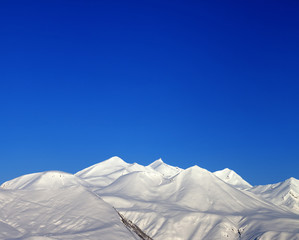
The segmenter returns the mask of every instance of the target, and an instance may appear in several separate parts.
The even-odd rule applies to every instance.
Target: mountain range
[[[184,240],[199,239],[258,240],[279,239],[292,240],[299,239],[299,181],[294,178],[290,178],[280,183],[256,186],[251,185],[235,172],[229,169],[212,172],[196,166],[185,169],[168,165],[160,159],[147,166],[127,163],[118,157],[114,157],[94,165],[73,174],[57,171],[49,171],[25,175],[3,183],[0,188],[0,239],[11,240],[23,239],[30,240],[75,240],[83,239],[98,240],[139,239]]]

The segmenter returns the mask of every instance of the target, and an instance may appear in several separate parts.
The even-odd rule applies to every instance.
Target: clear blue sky
[[[60,170],[72,173],[116,155],[128,162],[136,162],[146,165],[161,157],[168,164],[186,168],[196,164],[211,171],[230,167],[252,184],[264,184],[282,181],[292,176],[299,179],[299,1],[109,1],[25,1],[3,0],[0,9],[0,183],[24,174],[48,170]]]

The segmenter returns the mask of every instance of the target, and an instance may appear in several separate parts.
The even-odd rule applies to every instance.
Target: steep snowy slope
[[[149,167],[150,167],[156,171],[162,174],[164,177],[169,178],[170,178],[176,175],[180,172],[182,171],[182,169],[177,167],[174,167],[166,164],[161,160],[163,159],[159,159],[149,165]]]
[[[273,184],[256,186],[251,189],[247,190],[251,192],[266,199],[267,200],[272,202],[280,206],[284,206],[299,214],[299,180],[298,180],[294,178],[290,178],[283,182]]]
[[[221,179],[227,183],[239,189],[244,189],[251,188],[252,186],[236,173],[234,171],[227,168],[225,168],[225,169],[214,172],[214,173],[217,177]]]
[[[47,172],[35,174],[27,175],[3,184],[0,190],[0,239],[32,239],[37,240],[46,239],[50,240],[58,239],[79,240],[83,239],[98,240],[100,235],[102,239],[136,239],[134,235],[128,230],[120,220],[119,216],[113,208],[99,197],[82,186],[81,181],[71,174],[60,172]]]

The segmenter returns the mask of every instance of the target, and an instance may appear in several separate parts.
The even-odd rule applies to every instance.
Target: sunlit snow
[[[130,164],[117,157],[109,159],[82,170],[75,174],[53,171],[25,175],[2,184],[0,190],[0,239],[52,240],[57,239],[98,239],[159,239],[163,240],[208,239],[287,239],[299,239],[299,220],[298,205],[299,185],[297,179],[291,178],[284,182],[270,185],[253,187],[232,170],[226,169],[212,173],[205,169],[195,166],[185,169],[168,165],[160,159],[147,166],[143,166],[136,163]]]

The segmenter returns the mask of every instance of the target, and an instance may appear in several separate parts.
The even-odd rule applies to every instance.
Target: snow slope
[[[298,180],[294,178],[290,178],[282,182],[274,184],[256,186],[251,189],[247,190],[263,198],[280,206],[282,206],[286,207],[299,214],[299,180]]]
[[[67,173],[58,171],[48,171],[44,172],[36,173],[25,175],[20,177],[4,183],[0,186],[5,189],[25,189],[30,190],[47,189],[51,189],[68,188],[72,186],[89,186],[89,184],[83,180],[77,177],[72,174]]]
[[[26,175],[5,183],[0,190],[0,239],[19,239],[36,240],[45,239],[52,240],[57,239],[70,240],[83,239],[98,240],[100,235],[102,239],[136,239],[136,237],[124,226],[115,210],[98,196],[81,185],[82,180],[78,179],[73,175],[57,171]]]
[[[225,169],[214,172],[214,173],[217,177],[221,179],[227,183],[237,188],[242,189],[247,189],[252,187],[252,185],[251,185],[247,182],[240,176],[237,173],[230,169],[226,168]]]
[[[298,180],[291,178],[282,183],[272,185],[252,187],[232,170],[226,169],[213,173],[196,165],[187,169],[182,169],[168,165],[160,159],[147,166],[143,166],[136,163],[130,164],[117,157],[114,157],[82,170],[74,175],[57,171],[38,173],[22,176],[2,184],[0,190],[0,239],[52,240],[57,239],[139,239],[172,240],[213,239],[243,240],[256,239],[265,240],[279,239],[292,240],[299,239],[299,215],[296,210],[298,205]],[[140,231],[138,235],[133,232]]]
[[[171,166],[164,163],[161,158],[157,160],[149,165],[149,167],[150,167],[156,171],[162,174],[164,177],[169,178],[170,178],[176,175],[183,170],[180,168]]]

